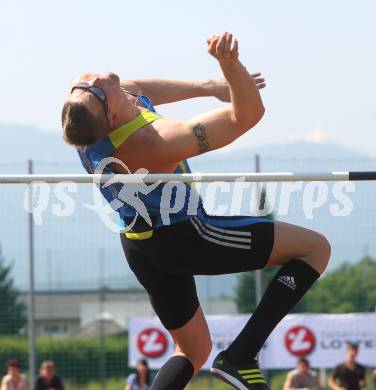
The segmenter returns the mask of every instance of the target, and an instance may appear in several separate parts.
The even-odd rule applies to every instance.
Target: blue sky
[[[288,142],[298,140],[327,141],[356,148],[375,156],[376,109],[376,53],[375,49],[376,25],[376,2],[372,0],[350,1],[346,0],[286,1],[252,1],[192,0],[184,2],[161,0],[138,2],[108,0],[104,1],[41,1],[0,0],[0,45],[1,49],[0,96],[0,123],[18,123],[34,125],[51,130],[59,130],[59,119],[61,107],[72,79],[80,72],[113,70],[123,78],[156,77],[186,79],[204,79],[220,77],[220,71],[216,63],[206,52],[205,38],[209,35],[226,31],[232,31],[239,39],[241,60],[250,70],[261,70],[267,79],[268,86],[263,95],[267,112],[262,122],[253,132],[238,141],[237,146],[257,145],[272,142]],[[220,105],[213,98],[175,104],[161,108],[163,114],[183,119]]]

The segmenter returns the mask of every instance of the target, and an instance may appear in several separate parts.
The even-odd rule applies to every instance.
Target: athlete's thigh
[[[274,233],[273,222],[269,220],[252,217],[223,217],[207,216],[204,218],[193,217],[191,221],[191,235],[194,239],[195,245],[188,250],[184,256],[191,256],[191,266],[194,273],[199,274],[213,275],[218,274],[229,274],[249,271],[264,268],[272,250],[274,239]],[[196,256],[191,255],[196,252]]]
[[[317,247],[323,242],[323,238],[320,233],[306,228],[283,222],[274,222],[274,245],[269,259],[266,265],[271,267],[283,264],[292,258],[303,258],[313,251],[320,248]]]
[[[177,275],[168,272],[157,265],[144,253],[142,243],[127,239],[123,234],[121,240],[126,257],[130,267],[139,281],[144,287],[148,293],[150,301],[155,312],[167,330],[172,330],[180,328],[186,324],[194,315],[199,307],[199,303],[194,278],[192,275]]]
[[[264,268],[273,248],[274,234],[273,221],[252,217],[220,217],[204,215],[200,218],[194,217],[189,220],[154,230],[153,236],[143,242],[143,247],[151,260],[157,268],[164,270],[167,274],[184,276],[201,275],[214,275],[238,273]]]

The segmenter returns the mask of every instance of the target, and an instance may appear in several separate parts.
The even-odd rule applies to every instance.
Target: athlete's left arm
[[[200,81],[168,80],[149,78],[151,79],[133,80],[126,80],[121,82],[121,85],[130,92],[137,94],[145,95],[149,97],[154,105],[160,105],[193,98],[202,97],[215,97],[221,101],[228,102],[230,101],[230,94],[228,85],[225,79]],[[261,77],[261,73],[254,73],[252,76],[258,88],[261,89],[265,87],[265,80]]]

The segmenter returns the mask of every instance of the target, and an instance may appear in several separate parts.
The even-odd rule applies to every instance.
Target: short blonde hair
[[[104,131],[108,131],[108,123],[105,115],[94,115],[83,103],[77,102],[72,102],[68,100],[63,107],[61,121],[62,119],[62,126],[64,130],[64,140],[69,144],[76,146],[87,146],[93,144],[100,138]]]

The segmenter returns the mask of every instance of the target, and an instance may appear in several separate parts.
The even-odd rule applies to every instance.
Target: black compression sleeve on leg
[[[277,272],[264,294],[261,301],[246,325],[238,336],[225,352],[229,359],[235,364],[243,363],[255,358],[270,334],[278,324],[299,301],[318,278],[321,275],[307,263],[298,259],[293,259],[287,263]]]
[[[194,368],[192,364],[188,359],[183,356],[173,356],[162,366],[157,375],[150,390],[179,390],[184,389],[193,376],[194,374]]]

